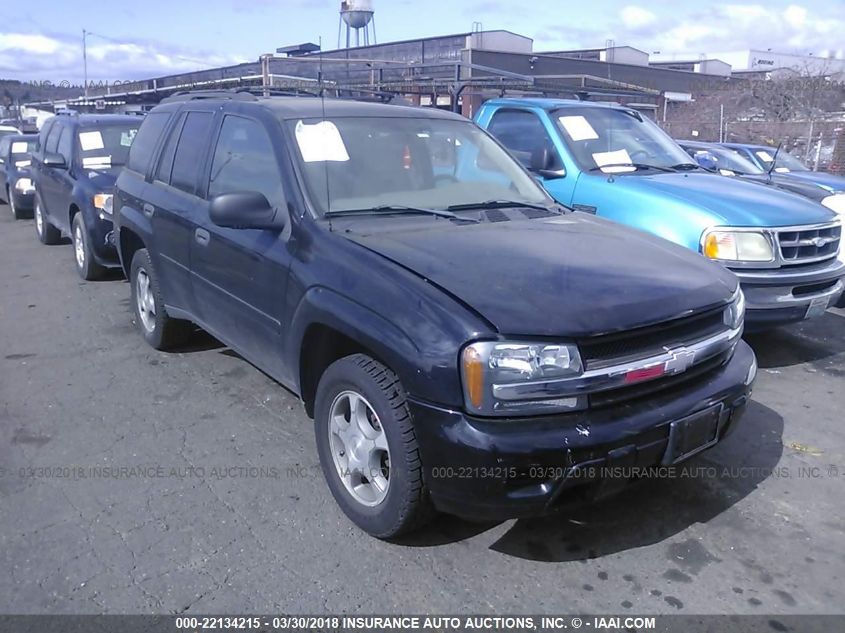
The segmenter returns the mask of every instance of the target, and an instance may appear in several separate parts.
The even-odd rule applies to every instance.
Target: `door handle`
[[[143,213],[148,217],[152,217],[155,211],[155,207],[152,205],[148,203],[144,203],[142,209],[143,209]]]
[[[210,239],[210,233],[206,230],[198,227],[195,231],[195,238],[198,243],[204,246],[208,244]]]

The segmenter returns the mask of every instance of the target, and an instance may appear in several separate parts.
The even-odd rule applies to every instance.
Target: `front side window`
[[[70,127],[65,127],[61,133],[56,151],[64,158],[66,164],[70,165],[72,150],[72,131]]]
[[[141,123],[140,119],[138,122],[126,123],[116,123],[91,127],[83,127],[78,130],[77,137],[81,163],[84,168],[104,168],[125,166],[132,143]]]
[[[170,180],[172,186],[192,194],[195,194],[198,175],[211,129],[213,114],[209,112],[195,112],[187,113],[179,138],[174,157]]]
[[[539,117],[532,112],[519,110],[500,110],[493,116],[488,129],[504,146],[508,148],[517,160],[526,167],[530,167],[532,163],[532,158],[538,151],[547,150],[550,156],[554,157],[554,164],[547,166],[551,169],[559,169],[561,165],[551,139]]]
[[[632,172],[636,169],[625,165],[637,165],[646,168],[650,166],[659,169],[670,169],[680,165],[691,165],[690,156],[654,123],[634,110],[605,107],[576,107],[560,108],[552,114],[561,132],[561,136],[581,169],[585,171],[599,171]]]
[[[763,165],[765,170],[769,170],[775,161],[775,166],[774,171],[780,172],[801,171],[809,171],[809,169],[797,158],[782,149],[780,150],[755,150],[756,155]]]
[[[224,118],[214,154],[208,188],[208,197],[239,191],[261,192],[274,207],[281,205],[283,198],[282,184],[275,155],[271,141],[264,127],[256,121],[237,116],[228,115]]]
[[[327,212],[367,210],[383,206],[404,206],[433,209],[447,209],[451,206],[479,204],[491,200],[506,200],[530,204],[550,205],[551,201],[536,181],[504,150],[484,132],[470,122],[446,119],[398,117],[338,117],[327,119],[307,119],[286,121],[294,142],[294,155],[304,176],[311,200],[320,214]]]

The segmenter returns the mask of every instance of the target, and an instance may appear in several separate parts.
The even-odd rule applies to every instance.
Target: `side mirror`
[[[272,207],[266,197],[261,192],[234,192],[222,194],[214,197],[210,203],[209,213],[211,221],[218,226],[239,229],[257,229],[280,230],[284,228],[284,220],[282,214]]]
[[[61,154],[55,153],[49,153],[44,156],[42,163],[46,167],[50,167],[62,169],[67,168],[66,162],[64,158]]]
[[[536,149],[532,152],[529,166],[529,170],[541,177],[547,180],[565,177],[566,173],[564,169],[552,169],[554,161],[553,155],[547,146]]]

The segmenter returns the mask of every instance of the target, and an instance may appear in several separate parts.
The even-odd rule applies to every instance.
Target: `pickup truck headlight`
[[[545,387],[549,382],[577,376],[582,373],[582,363],[577,347],[573,344],[524,342],[500,342],[487,341],[473,343],[465,347],[461,355],[461,363],[464,395],[467,408],[471,413],[492,416],[540,414],[567,411],[583,408],[586,404],[586,396],[558,398],[546,392]]]
[[[18,191],[22,193],[29,193],[35,190],[31,179],[26,177],[17,179],[13,187]]]
[[[111,216],[113,211],[113,194],[99,193],[92,198],[93,205],[97,210],[101,212],[101,219],[103,215]]]
[[[736,330],[743,326],[746,306],[746,303],[743,291],[738,287],[729,306],[725,311],[725,323],[732,329]]]
[[[841,194],[835,194],[825,197],[821,202],[821,204],[839,214],[845,214],[845,194],[839,193]]]
[[[701,240],[702,253],[707,257],[715,260],[741,262],[769,262],[774,260],[774,252],[772,244],[768,237],[762,232],[718,228],[705,231]]]

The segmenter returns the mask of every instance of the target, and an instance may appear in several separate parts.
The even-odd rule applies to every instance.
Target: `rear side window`
[[[42,150],[45,148],[48,135],[53,125],[53,120],[51,119],[46,121],[43,126],[39,133],[38,138],[38,148],[36,149]]]
[[[188,112],[179,139],[174,158],[170,184],[175,187],[192,194],[195,193],[197,179],[211,128],[213,114],[209,112]]]
[[[129,152],[127,167],[135,172],[146,173],[150,160],[170,117],[170,112],[153,112],[146,116],[132,142]]]
[[[177,143],[179,139],[182,125],[184,121],[184,113],[174,125],[160,156],[158,167],[155,174],[154,179],[169,184]]]
[[[274,207],[281,206],[283,199],[282,184],[272,144],[267,132],[261,124],[253,120],[231,115],[225,117],[214,154],[208,190],[209,198],[220,194],[238,191],[253,191],[262,193]]]

